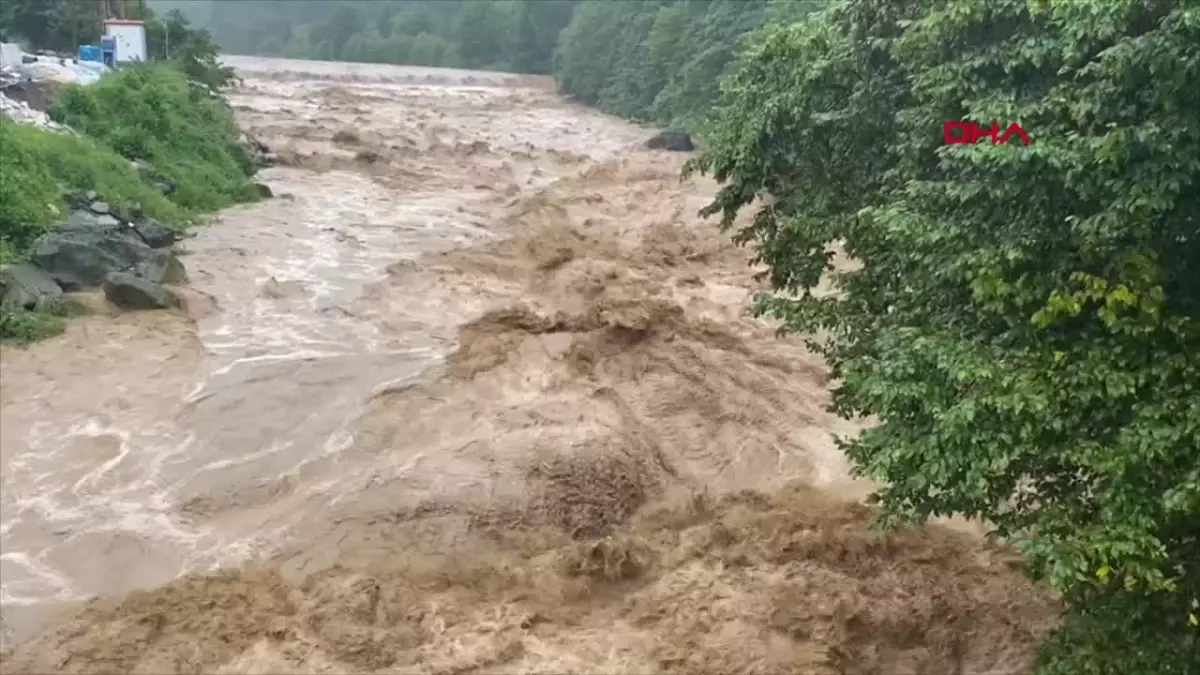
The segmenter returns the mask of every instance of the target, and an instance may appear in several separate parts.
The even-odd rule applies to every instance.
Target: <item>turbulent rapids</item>
[[[541,78],[414,68],[237,58],[245,85],[231,96],[243,125],[278,151],[285,164],[263,173],[277,199],[228,211],[184,244],[192,284],[183,313],[97,314],[71,323],[67,335],[3,355],[0,533],[5,672],[441,673],[502,672],[693,672],[948,673],[1017,672],[1053,616],[1050,604],[1017,576],[1012,555],[940,526],[885,539],[869,532],[864,486],[852,480],[829,434],[855,431],[825,411],[827,383],[820,361],[745,312],[752,286],[748,255],[696,215],[716,188],[701,178],[680,182],[681,155],[643,148],[651,132],[562,101]]]

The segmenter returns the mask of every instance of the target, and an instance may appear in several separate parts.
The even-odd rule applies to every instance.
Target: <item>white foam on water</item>
[[[473,200],[496,195],[438,179],[428,193],[388,186],[358,173],[277,168],[261,176],[282,199],[230,209],[217,224],[198,229],[186,260],[197,289],[218,300],[216,311],[198,322],[205,361],[169,414],[139,411],[133,389],[129,411],[35,423],[8,461],[2,480],[0,605],[26,605],[125,591],[130,583],[157,584],[181,573],[243,563],[277,552],[305,518],[391,476],[412,472],[424,455],[349,460],[364,403],[379,392],[415,381],[454,345],[446,338],[415,327],[410,335],[385,334],[379,325],[355,315],[353,303],[397,261],[491,236],[472,214]],[[458,76],[512,86],[521,79],[504,75],[343,64],[250,60],[243,64],[250,69],[310,71],[290,82],[248,78],[254,90],[233,100],[273,130],[296,130],[297,147],[315,147],[304,135],[337,114],[382,135],[417,132],[405,111],[440,96],[472,125],[472,138],[493,144],[558,141],[571,152],[594,155],[617,152],[626,141],[595,133],[592,120],[567,109],[516,108],[509,119],[486,112],[490,99],[511,96],[512,89],[454,85]],[[369,120],[323,93],[335,86],[372,99]],[[410,315],[392,317],[417,327],[445,322],[435,308],[414,303]],[[132,573],[120,567],[145,558],[157,561]],[[282,287],[269,298],[263,286],[273,278]],[[415,170],[441,171],[415,158]],[[449,85],[414,82],[427,76]]]

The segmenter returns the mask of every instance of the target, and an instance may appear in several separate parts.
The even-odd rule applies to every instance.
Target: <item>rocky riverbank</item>
[[[67,216],[53,223],[35,242],[30,261],[0,266],[0,310],[10,322],[14,317],[34,313],[44,317],[65,316],[88,312],[91,305],[78,295],[101,290],[106,301],[120,310],[147,310],[177,308],[181,303],[177,288],[187,283],[188,274],[174,247],[181,237],[183,226],[165,224],[146,215],[138,204],[126,209],[109,203],[104,196],[91,190],[70,192],[63,198]],[[132,164],[140,177],[166,196],[176,192],[177,186],[150,165],[135,160]],[[243,134],[239,141],[258,167],[266,167],[275,163],[274,153],[260,140]],[[15,337],[26,339],[42,338],[50,331],[16,331]],[[269,186],[255,183],[256,198],[272,197]]]
[[[36,244],[33,261],[12,266],[0,271],[1,306],[10,311],[51,311],[64,300],[63,293],[102,288],[107,299],[120,308],[137,310],[166,308],[178,305],[178,298],[167,286],[187,282],[186,271],[171,247],[178,239],[176,230],[139,213],[121,214],[92,192],[67,198],[73,208],[64,221],[56,223]]]

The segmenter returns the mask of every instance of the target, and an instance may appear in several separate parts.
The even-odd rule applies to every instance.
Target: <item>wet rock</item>
[[[106,300],[123,309],[140,310],[165,309],[179,306],[180,302],[178,297],[168,289],[147,279],[125,272],[114,272],[106,275],[103,284],[103,289]]]
[[[74,291],[97,286],[112,272],[131,272],[142,275],[154,282],[178,283],[186,277],[181,264],[169,250],[152,248],[135,229],[109,215],[98,215],[80,211],[73,211],[66,222],[55,225],[36,244],[35,263],[53,278],[63,290]]]
[[[181,261],[173,255],[162,251],[155,251],[156,255],[137,264],[134,269],[135,273],[139,276],[155,283],[182,284],[188,281],[186,270]]]
[[[690,135],[685,132],[680,131],[668,130],[657,134],[646,142],[646,147],[650,149],[661,149],[670,151],[689,152],[695,149]]]
[[[149,246],[155,249],[168,248],[178,241],[178,233],[171,228],[155,220],[143,218],[130,223],[131,229]]]
[[[116,216],[109,214],[96,214],[86,210],[74,210],[69,213],[66,223],[54,227],[61,231],[71,229],[91,230],[98,228],[119,230],[121,222]]]
[[[108,203],[101,201],[94,201],[89,206],[89,211],[95,214],[107,214],[111,211]]]
[[[107,311],[107,303],[102,292],[89,291],[85,292],[64,293],[61,306],[66,316],[73,317],[102,314]]]
[[[254,183],[253,187],[258,197],[262,199],[267,199],[272,198],[274,194],[270,187],[262,183]]]
[[[64,201],[69,209],[74,210],[80,210],[87,211],[92,201],[94,201],[94,197],[89,199],[88,194],[81,192],[75,191],[64,194]]]
[[[24,310],[47,309],[60,301],[62,297],[62,290],[55,280],[41,268],[31,264],[25,263],[0,268],[0,306],[7,310]]]

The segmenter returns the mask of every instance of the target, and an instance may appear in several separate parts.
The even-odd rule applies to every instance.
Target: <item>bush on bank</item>
[[[67,215],[63,197],[70,192],[94,190],[118,210],[139,206],[147,216],[180,228],[193,222],[200,214],[257,198],[250,180],[256,170],[252,159],[239,141],[240,134],[229,107],[207,87],[191,83],[178,65],[169,61],[123,68],[90,87],[68,86],[61,89],[50,113],[53,118],[72,127],[79,135],[52,132],[0,118],[0,143],[4,157],[0,165],[0,264],[26,260],[35,241],[55,220]],[[21,313],[0,317],[0,338],[21,338],[45,334],[44,326],[55,323]],[[168,195],[152,183],[166,177],[176,188]],[[135,167],[134,159],[150,169]]]
[[[4,160],[0,165],[0,262],[7,263],[25,259],[33,243],[51,223],[67,212],[62,197],[72,190],[94,190],[116,207],[125,209],[139,203],[147,215],[168,223],[184,224],[192,215],[191,211],[173,202],[145,180],[129,161],[111,149],[86,137],[46,131],[0,117],[0,145],[3,149]]]
[[[777,198],[735,237],[756,247],[778,293],[760,298],[757,307],[799,332],[831,336],[818,345],[839,378],[834,405],[846,417],[870,415],[882,422],[843,445],[859,473],[880,481],[879,502],[894,523],[956,513],[986,519],[1024,551],[1029,571],[1061,592],[1066,610],[1062,627],[1043,649],[1038,668],[1044,675],[1196,675],[1200,670],[1200,274],[1200,5],[1191,0],[845,0],[814,21],[770,28],[756,38],[739,71],[726,82],[707,153],[694,165],[725,183],[707,212],[723,214],[725,226],[760,194]],[[1022,124],[1033,143],[946,145],[942,133],[948,119]],[[862,269],[835,271],[826,250],[838,242]],[[833,298],[808,293],[825,274],[833,274],[845,295]]]
[[[127,159],[147,162],[178,186],[170,199],[182,208],[198,211],[217,210],[249,197],[248,180],[255,172],[254,162],[238,141],[240,133],[230,109],[206,87],[191,84],[175,63],[158,62],[134,67],[125,67],[90,87],[68,86],[61,91],[50,111],[51,117],[108,147]]]

